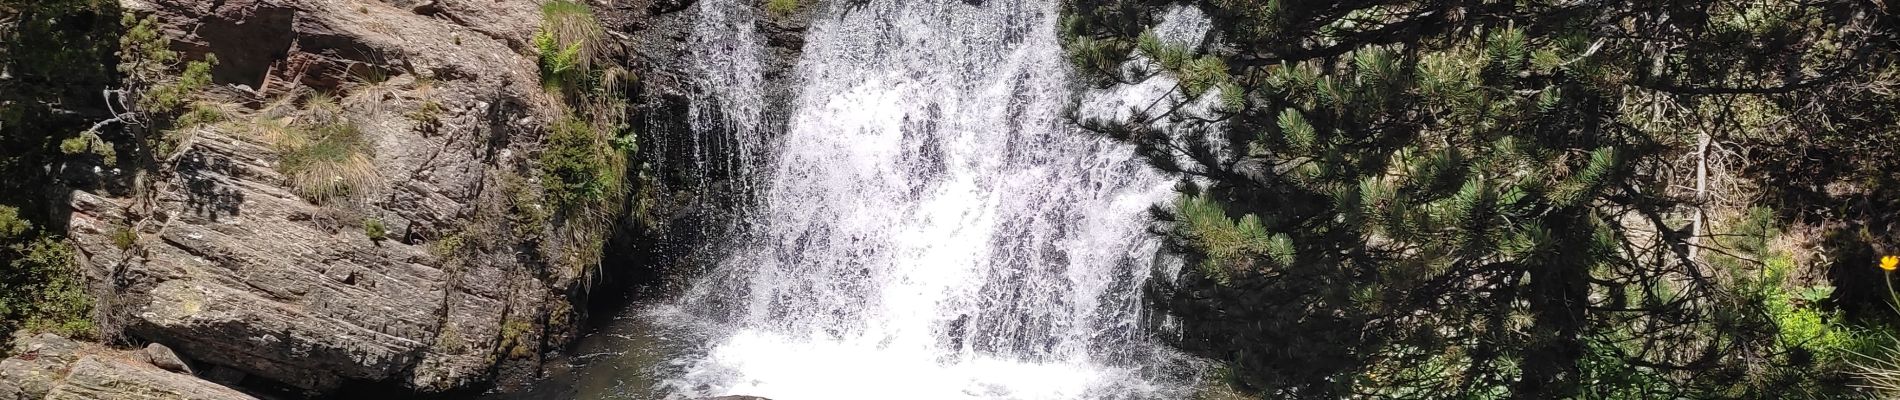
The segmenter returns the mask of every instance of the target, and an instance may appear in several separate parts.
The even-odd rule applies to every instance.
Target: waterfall
[[[688,55],[692,74],[692,88],[697,95],[689,105],[688,118],[692,134],[689,144],[694,171],[700,171],[695,187],[711,188],[714,179],[732,179],[721,190],[729,194],[746,195],[755,190],[750,185],[755,166],[763,163],[760,146],[766,141],[764,118],[766,101],[762,41],[755,29],[759,11],[747,0],[700,0],[694,5],[698,16],[693,27]]]
[[[1059,11],[1057,0],[843,0],[823,6],[810,30],[796,74],[798,89],[787,131],[761,146],[771,154],[750,160],[760,196],[722,261],[661,317],[675,324],[697,324],[718,332],[699,350],[674,361],[678,371],[665,382],[675,398],[746,393],[782,400],[823,399],[960,398],[1011,399],[1183,398],[1173,382],[1145,328],[1141,287],[1153,273],[1158,241],[1146,232],[1145,210],[1172,197],[1170,180],[1146,167],[1127,146],[1079,130],[1062,115],[1077,95],[1056,31]],[[703,46],[698,62],[718,84],[757,82],[757,41],[718,32],[750,32],[751,15],[735,15],[733,0],[701,0]],[[754,88],[709,88],[727,129],[758,129],[762,98]]]

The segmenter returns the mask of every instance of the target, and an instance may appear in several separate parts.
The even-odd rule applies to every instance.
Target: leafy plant
[[[638,138],[636,134],[629,133],[623,135],[615,136],[611,142],[613,149],[623,153],[631,154],[638,152],[639,148]]]
[[[574,0],[551,0],[542,6],[543,19],[541,28],[532,39],[539,55],[543,83],[551,87],[570,87],[584,79],[598,56],[604,31],[588,5]]]

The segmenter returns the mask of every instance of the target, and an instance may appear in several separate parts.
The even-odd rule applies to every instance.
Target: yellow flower
[[[1900,267],[1900,256],[1889,255],[1882,258],[1879,265],[1881,269],[1888,271],[1893,271]]]

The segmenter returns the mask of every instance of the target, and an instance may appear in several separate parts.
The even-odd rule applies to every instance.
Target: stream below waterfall
[[[740,141],[748,160],[725,160],[753,179],[757,199],[721,246],[707,274],[679,298],[625,312],[575,346],[573,368],[525,395],[530,398],[692,399],[719,395],[751,395],[779,399],[1184,399],[1200,368],[1155,342],[1151,329],[1162,324],[1141,299],[1145,280],[1167,274],[1144,211],[1172,199],[1173,180],[1149,169],[1127,146],[1081,131],[1064,114],[1080,98],[1083,112],[1115,112],[1168,93],[1151,86],[1097,94],[1074,85],[1056,32],[1060,12],[1057,0],[856,0],[819,5],[794,77],[797,90],[783,134],[763,135],[758,73],[759,39],[742,32],[760,12],[741,0],[700,0],[701,24],[694,41],[704,103],[720,109],[700,130]],[[1176,36],[1198,35],[1191,25]]]

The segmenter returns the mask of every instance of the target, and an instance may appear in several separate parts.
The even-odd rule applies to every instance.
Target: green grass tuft
[[[328,97],[316,96],[305,105],[310,122],[291,122],[280,119],[261,119],[253,123],[253,129],[280,153],[279,170],[287,176],[292,186],[298,193],[314,203],[320,204],[361,195],[376,183],[378,174],[371,160],[371,146],[359,129],[343,118],[341,109]]]

